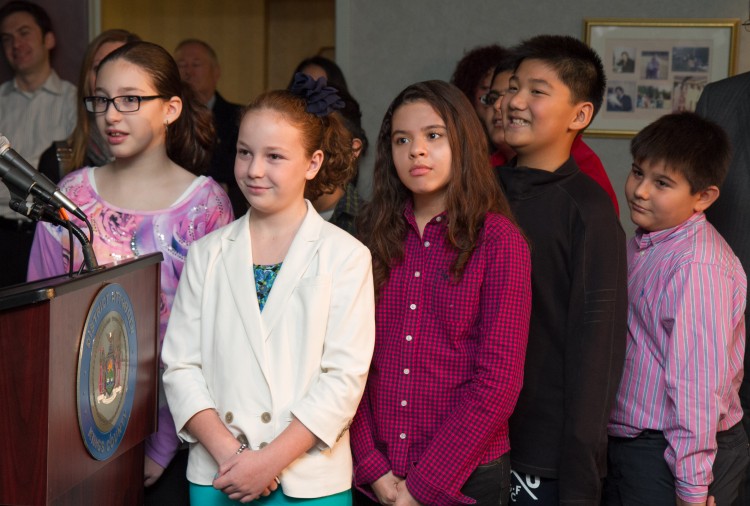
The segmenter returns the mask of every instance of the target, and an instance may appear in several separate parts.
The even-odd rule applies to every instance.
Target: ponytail
[[[172,161],[197,175],[204,173],[209,168],[215,136],[215,131],[211,111],[205,106],[198,102],[196,95],[190,86],[183,82],[180,96],[182,100],[182,111],[178,119],[171,125],[167,126],[166,146],[168,156]]]
[[[353,136],[344,125],[343,119],[337,111],[321,118],[322,128],[322,138],[320,148],[324,154],[324,161],[316,177],[307,182],[305,189],[305,197],[312,201],[324,194],[333,193],[337,188],[345,186],[354,176],[357,169],[356,158],[352,144]]]

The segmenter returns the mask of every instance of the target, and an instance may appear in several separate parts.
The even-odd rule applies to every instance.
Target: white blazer
[[[195,484],[210,485],[219,466],[203,446],[184,429],[188,420],[201,410],[214,409],[231,432],[255,451],[277,437],[295,417],[317,437],[320,443],[290,465],[279,477],[286,495],[297,497],[321,497],[351,488],[352,466],[348,429],[362,395],[374,346],[374,299],[370,252],[348,233],[324,221],[307,202],[308,212],[287,253],[262,313],[257,303],[248,214],[192,244],[182,273],[163,346],[162,357],[166,370],[163,377],[167,398],[180,437],[191,444],[187,476]]]

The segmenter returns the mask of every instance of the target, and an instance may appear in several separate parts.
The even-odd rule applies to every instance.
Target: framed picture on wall
[[[706,84],[734,75],[739,19],[584,19],[584,41],[602,57],[607,79],[607,87],[602,108],[586,132],[590,136],[609,137],[630,137],[662,115],[679,111],[694,111],[699,97]]]

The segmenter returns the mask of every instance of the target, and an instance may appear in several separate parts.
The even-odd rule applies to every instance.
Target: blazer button
[[[267,442],[261,442],[259,446],[259,449],[262,449],[269,445],[268,444]]]
[[[231,411],[227,411],[225,415],[225,421],[227,424],[231,424],[233,421],[233,414]]]
[[[248,438],[243,434],[239,434],[237,437],[237,439],[241,444],[248,445],[249,443]]]
[[[268,423],[271,421],[271,417],[270,413],[266,412],[263,412],[261,416],[261,421],[264,423]]]

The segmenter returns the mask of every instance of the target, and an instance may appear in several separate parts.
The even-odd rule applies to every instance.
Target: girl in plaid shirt
[[[509,488],[508,422],[521,387],[531,303],[530,258],[526,241],[514,223],[508,204],[497,184],[488,161],[486,137],[468,99],[455,87],[438,80],[411,85],[395,98],[385,115],[378,139],[372,203],[364,209],[360,231],[368,231],[365,241],[372,253],[377,302],[375,351],[366,390],[351,429],[355,485],[367,496],[384,504],[458,505],[463,504],[507,504]],[[357,502],[369,502],[361,495]]]

